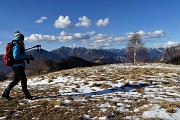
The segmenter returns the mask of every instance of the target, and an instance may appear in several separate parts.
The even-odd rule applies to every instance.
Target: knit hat
[[[24,35],[22,34],[18,31],[15,32],[15,36],[14,40],[24,39]]]

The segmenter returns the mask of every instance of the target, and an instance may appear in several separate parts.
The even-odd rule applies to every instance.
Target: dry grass
[[[4,116],[6,119],[10,119],[17,120],[21,119],[25,120],[30,119],[51,120],[83,120],[85,119],[84,115],[90,115],[90,118],[96,118],[105,116],[109,119],[112,118],[116,120],[126,119],[127,116],[134,117],[139,116],[140,119],[145,120],[150,120],[150,119],[145,119],[140,116],[144,113],[143,112],[151,109],[151,104],[158,104],[164,108],[168,113],[172,113],[176,112],[176,108],[180,108],[180,102],[170,102],[163,100],[153,101],[148,97],[145,98],[142,96],[146,94],[145,88],[150,88],[148,84],[155,82],[159,83],[150,87],[153,89],[167,87],[173,87],[173,92],[171,93],[179,92],[179,80],[180,71],[175,69],[171,69],[172,65],[162,66],[166,67],[164,69],[158,68],[156,64],[149,67],[140,67],[143,65],[148,65],[144,63],[138,63],[137,66],[130,64],[122,64],[120,68],[117,64],[112,65],[108,65],[92,67],[82,68],[77,68],[66,70],[56,72],[37,76],[39,81],[46,79],[48,80],[48,83],[52,83],[54,78],[55,79],[60,76],[66,77],[68,82],[63,83],[63,85],[61,86],[51,84],[47,85],[42,85],[30,87],[30,92],[43,98],[32,101],[23,100],[24,96],[21,89],[22,88],[14,88],[12,92],[11,91],[11,96],[15,97],[14,99],[9,101],[4,99],[0,99],[0,117]],[[129,91],[120,91],[115,93],[99,95],[95,88],[94,89],[91,87],[97,87],[105,90],[108,89],[110,90],[114,88],[108,83],[111,82],[114,84],[121,83],[122,85],[116,88],[130,87],[142,84],[146,85],[135,89]],[[88,85],[91,83],[90,89],[95,92],[93,96],[86,96],[60,95],[59,90],[69,90],[72,92],[79,93],[78,89],[81,88],[81,85]],[[160,94],[151,89],[147,92],[155,94],[155,97],[164,96],[168,98],[179,98],[175,94],[171,95],[167,94]],[[105,103],[109,103],[109,107],[105,107],[105,111],[104,112],[100,106]],[[139,94],[136,96],[131,95],[127,96],[124,94],[128,94],[132,92]],[[127,111],[122,111],[118,108],[123,107]],[[73,77],[75,82],[69,82]],[[159,118],[150,118],[153,120],[159,120]],[[4,88],[0,87],[0,92],[2,92]],[[76,86],[72,88],[69,88],[70,85]],[[166,92],[166,90],[162,90],[161,92]],[[81,80],[80,84],[77,82]],[[32,76],[27,78],[33,78]],[[120,103],[123,105],[118,105]],[[137,109],[139,111],[134,111]],[[116,100],[112,99],[116,98]]]
[[[152,103],[158,104],[163,107],[166,111],[166,112],[171,113],[175,113],[177,108],[180,108],[180,102],[175,102],[161,101],[155,101]]]
[[[102,83],[101,86],[102,89],[106,89],[111,88],[111,86],[105,83]]]

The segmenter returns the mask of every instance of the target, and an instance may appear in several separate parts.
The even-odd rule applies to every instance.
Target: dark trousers
[[[5,93],[9,95],[9,94],[13,87],[19,83],[20,80],[21,82],[22,89],[26,97],[30,97],[31,96],[28,89],[27,88],[27,79],[25,73],[25,67],[13,67],[14,75],[14,79],[8,86],[5,90]]]

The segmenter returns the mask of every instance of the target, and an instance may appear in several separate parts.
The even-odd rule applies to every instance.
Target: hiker
[[[25,73],[25,59],[30,60],[32,59],[32,55],[26,55],[25,52],[24,39],[24,35],[22,34],[18,31],[15,32],[15,37],[13,41],[13,45],[14,44],[12,48],[12,52],[14,60],[12,66],[11,66],[13,70],[14,74],[14,79],[8,86],[4,91],[2,95],[2,97],[6,98],[7,99],[11,99],[10,95],[9,97],[10,92],[14,86],[18,84],[19,82],[20,81],[21,81],[22,91],[24,92],[26,100],[27,99],[33,99],[33,98],[30,93],[28,89],[27,88],[27,79]]]

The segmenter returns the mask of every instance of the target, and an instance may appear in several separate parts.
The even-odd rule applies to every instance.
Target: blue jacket
[[[25,58],[27,58],[27,54],[26,56],[24,49],[23,52],[20,44],[21,43],[19,43],[15,41],[14,42],[13,41],[14,45],[12,49],[14,60],[15,61],[13,65],[11,66],[14,67],[23,66],[24,68],[25,64]]]

